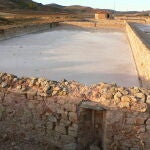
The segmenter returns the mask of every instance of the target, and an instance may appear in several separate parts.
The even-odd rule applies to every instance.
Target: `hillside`
[[[53,13],[63,13],[80,14],[94,14],[96,11],[103,10],[105,9],[96,9],[89,7],[77,5],[68,6],[64,6],[53,3],[51,4],[44,5],[40,3],[35,2],[31,0],[0,0],[0,10],[5,12],[6,11],[17,11],[21,13],[22,12],[29,13],[33,12],[34,13],[38,12],[43,13],[48,13],[46,14]],[[135,11],[128,11],[124,12],[120,11],[117,11],[116,14],[124,15],[122,14],[143,15],[145,15],[146,16],[150,14],[150,11],[139,12]],[[110,10],[108,11],[114,12],[114,10],[107,9]]]
[[[31,0],[0,0],[0,8],[1,10],[6,9],[4,10],[15,9],[36,9],[41,7],[42,5],[42,4],[34,2]]]
[[[53,4],[44,5],[40,3],[37,3],[31,0],[0,0],[0,10],[5,11],[9,10],[13,11],[17,10],[20,11],[24,11],[28,10],[33,11],[40,11],[56,13],[56,12],[59,13],[65,12],[66,13],[73,13],[77,14],[82,13],[82,14],[86,13],[90,14],[88,13],[94,13],[95,9],[94,9],[90,7],[76,5],[70,6],[64,6],[52,3]]]

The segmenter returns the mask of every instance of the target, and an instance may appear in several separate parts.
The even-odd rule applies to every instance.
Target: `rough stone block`
[[[126,124],[130,124],[131,125],[135,124],[135,118],[126,118]]]
[[[78,118],[77,113],[71,112],[69,112],[69,120],[73,122],[77,122]]]
[[[69,143],[71,144],[67,144],[63,146],[62,150],[76,150],[77,148],[77,144],[75,143]]]
[[[100,150],[100,148],[98,146],[92,145],[90,146],[90,150]]]
[[[57,122],[57,118],[53,115],[49,115],[48,118],[49,121],[52,122]]]
[[[62,119],[67,120],[68,120],[68,112],[66,111],[62,112],[61,115]]]
[[[1,103],[4,98],[5,94],[2,92],[0,92],[0,101]]]
[[[68,130],[68,135],[72,136],[73,137],[77,137],[78,133],[78,129],[74,127],[69,127]]]
[[[47,126],[47,130],[52,130],[54,127],[54,122],[48,122],[46,126]]]
[[[150,95],[148,95],[146,101],[146,103],[150,105]]]
[[[61,126],[59,125],[58,127],[58,124],[55,128],[55,131],[59,132],[57,133],[67,134],[67,132],[65,126]]]
[[[146,118],[136,118],[136,121],[135,121],[137,125],[144,125]]]
[[[147,125],[150,125],[150,117],[146,122]]]
[[[61,135],[61,144],[64,145],[71,143],[74,143],[75,142],[75,138],[68,135]]]
[[[60,120],[60,125],[67,127],[71,125],[71,121],[63,119]]]
[[[130,150],[141,150],[138,148],[130,148]]]
[[[76,105],[67,103],[67,104],[64,105],[64,110],[65,108],[67,112],[68,111],[76,112],[77,109]]]

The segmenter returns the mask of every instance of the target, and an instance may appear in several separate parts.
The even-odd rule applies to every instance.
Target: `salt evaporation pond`
[[[0,72],[5,72],[13,74],[20,76],[41,77],[46,78],[52,80],[60,80],[64,78],[68,80],[75,80],[88,85],[97,83],[102,82],[112,83],[116,83],[123,86],[139,86],[138,76],[135,65],[130,46],[125,33],[119,31],[93,30],[88,30],[75,29],[59,27],[53,30],[34,34],[30,34],[19,37],[8,39],[9,40],[0,41]]]

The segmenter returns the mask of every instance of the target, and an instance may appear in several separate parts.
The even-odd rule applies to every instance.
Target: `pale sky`
[[[96,8],[108,9],[112,9],[116,8],[114,9],[124,11],[135,10],[139,10],[141,11],[146,10],[150,10],[150,0],[32,0],[34,1],[45,4],[55,3],[66,6],[71,5],[79,5],[88,6]]]

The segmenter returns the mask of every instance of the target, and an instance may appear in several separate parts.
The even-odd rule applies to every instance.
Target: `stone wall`
[[[60,23],[57,22],[54,22],[50,23],[44,23],[40,24],[24,25],[23,26],[21,25],[22,26],[13,27],[6,29],[1,29],[0,32],[0,40],[3,40],[17,36],[20,36],[25,34],[37,32],[45,30],[47,30],[56,26]]]
[[[135,16],[137,17],[129,16],[115,16],[115,19],[118,20],[123,20],[129,22],[143,23],[147,23],[147,22],[149,18],[150,17],[146,17],[140,16],[142,17]]]
[[[149,150],[150,146],[150,116],[149,112],[150,98],[150,91],[142,88],[125,88],[107,84],[101,83],[89,87],[73,81],[72,82],[64,80],[60,82],[50,81],[40,78],[19,78],[13,75],[4,73],[0,73],[0,145],[0,149],[36,149],[40,150],[47,149],[54,150],[52,149],[71,150],[96,150],[100,149],[107,150],[114,150],[118,149],[123,150]]]
[[[148,88],[150,88],[150,45],[146,34],[141,31],[134,26],[134,23],[127,23],[126,28],[126,29],[131,46],[133,52],[134,58],[137,68],[141,82],[143,87]]]
[[[90,22],[86,21],[75,21],[65,22],[62,24],[67,24],[77,26],[82,27],[86,28],[84,27],[88,27],[92,28],[90,27],[94,28],[92,27],[101,28],[124,28],[125,26],[125,22],[122,20],[111,20],[103,19],[105,20],[101,20],[96,22],[94,21],[95,22],[89,21]]]

